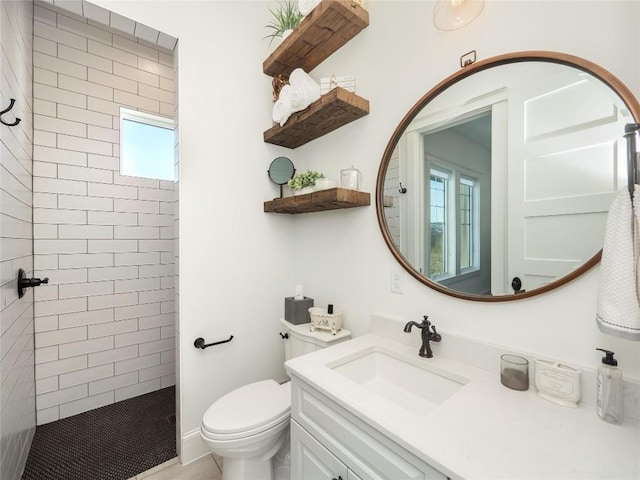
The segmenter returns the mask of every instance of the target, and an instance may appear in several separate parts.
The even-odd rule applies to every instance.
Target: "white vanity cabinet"
[[[291,438],[291,478],[309,480],[416,480],[448,480],[446,476],[416,457],[297,377],[292,376]]]
[[[316,440],[299,425],[295,421],[291,421],[291,478],[295,479],[314,480],[362,480],[343,463]]]

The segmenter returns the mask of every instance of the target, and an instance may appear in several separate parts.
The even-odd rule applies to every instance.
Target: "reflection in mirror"
[[[638,104],[628,90],[609,73],[578,58],[535,51],[536,55],[509,55],[483,61],[444,80],[417,103],[396,130],[383,157],[378,177],[378,217],[385,240],[400,263],[416,278],[444,293],[464,298],[490,301],[515,299],[512,283],[517,276],[523,282],[517,298],[542,293],[577,276],[599,261],[608,209],[618,190],[626,187],[624,125],[638,118]]]
[[[287,183],[294,176],[295,170],[293,163],[288,157],[277,157],[272,161],[268,170],[268,173],[270,180],[280,186],[280,198],[283,198],[283,185]]]

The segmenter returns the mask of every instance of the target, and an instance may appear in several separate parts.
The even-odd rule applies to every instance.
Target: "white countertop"
[[[492,374],[472,366],[449,359],[436,353],[433,358],[420,360],[429,363],[429,367],[440,368],[469,379],[468,383],[442,403],[423,415],[416,415],[377,395],[329,368],[327,364],[372,347],[392,350],[403,355],[417,355],[416,349],[375,334],[368,334],[328,348],[290,360],[285,364],[289,373],[311,385],[410,452],[453,479],[602,479],[611,480],[640,478],[640,421],[627,418],[622,425],[611,425],[602,421],[591,405],[580,404],[577,408],[564,407],[538,397],[533,385],[525,392],[508,389],[500,383],[499,372]]]

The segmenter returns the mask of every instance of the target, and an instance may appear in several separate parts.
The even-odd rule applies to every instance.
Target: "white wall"
[[[179,214],[180,220],[180,299],[179,342],[181,435],[186,444],[181,453],[184,462],[206,451],[191,453],[191,443],[202,449],[198,431],[204,410],[219,396],[249,381],[283,376],[284,351],[278,334],[285,296],[292,295],[297,280],[293,277],[293,221],[290,217],[263,213],[263,202],[278,196],[279,188],[270,182],[266,172],[272,159],[285,153],[296,161],[290,151],[263,143],[262,132],[271,126],[271,79],[262,73],[261,66],[269,51],[269,41],[263,39],[267,32],[263,27],[269,22],[268,4],[261,2],[192,2],[100,1],[95,3],[179,38],[178,71],[180,170]],[[225,339],[234,334],[233,342],[202,351],[193,347],[194,338],[203,337],[207,342]]]
[[[18,268],[22,268],[30,275],[33,269],[32,244],[32,176],[32,147],[33,133],[32,110],[32,25],[33,3],[18,1],[2,1],[0,5],[0,44],[1,48],[0,67],[0,110],[8,107],[11,97],[16,100],[13,110],[3,116],[4,121],[11,122],[17,117],[23,120],[16,126],[0,125],[0,384],[0,478],[9,480],[20,479],[35,430],[35,404],[33,294],[30,288],[22,298],[18,300],[17,283]]]
[[[363,172],[363,189],[373,193],[379,161],[391,134],[410,107],[433,85],[459,68],[459,56],[475,48],[480,58],[517,50],[556,50],[582,56],[613,72],[638,95],[640,91],[640,45],[637,22],[640,15],[638,2],[590,1],[578,2],[488,1],[481,17],[466,29],[449,33],[435,31],[430,20],[434,2],[369,1],[370,26],[311,73],[316,78],[340,73],[357,75],[357,92],[371,101],[371,112],[368,116],[293,151],[262,144],[262,132],[271,125],[271,80],[262,73],[261,64],[268,54],[268,41],[264,41],[268,2],[152,2],[98,0],[94,2],[179,38],[180,104],[180,254],[181,436],[185,439],[195,438],[203,410],[219,395],[240,384],[281,373],[281,344],[275,339],[284,296],[291,294],[294,283],[301,283],[317,305],[332,303],[347,314],[347,327],[357,335],[367,332],[372,311],[382,311],[415,320],[427,313],[442,330],[456,332],[575,363],[594,365],[600,360],[595,346],[608,347],[619,353],[620,364],[629,375],[640,376],[638,345],[599,335],[594,318],[598,276],[597,268],[575,282],[542,297],[503,304],[484,304],[462,301],[438,293],[404,275],[404,295],[390,293],[389,271],[398,267],[380,235],[374,207],[286,217],[262,214],[262,202],[277,195],[277,188],[269,183],[265,172],[271,159],[283,153],[291,157],[298,169],[315,168],[336,179],[341,169],[352,164]],[[198,352],[191,345],[194,338],[219,339],[231,334],[237,336],[229,345]]]
[[[119,175],[119,107],[172,117],[174,104],[173,53],[134,38],[45,4],[36,3],[34,25],[34,255],[36,275],[50,278],[50,283],[35,290],[35,320],[37,419],[39,425],[175,384],[174,221],[174,182]]]
[[[387,143],[396,126],[413,104],[436,83],[459,69],[459,57],[474,48],[480,59],[508,52],[528,50],[552,50],[576,55],[597,63],[617,76],[639,97],[640,91],[640,34],[637,26],[640,7],[639,2],[594,1],[578,2],[488,1],[482,14],[475,23],[459,31],[439,32],[431,26],[432,2],[373,2],[369,4],[371,23],[367,29],[313,72],[319,76],[329,73],[356,73],[358,92],[371,101],[371,115],[303,147],[297,153],[302,167],[319,169],[331,177],[347,164],[352,163],[363,172],[365,190],[373,192],[379,161]],[[428,289],[408,275],[404,276],[405,294],[395,295],[389,292],[389,276],[396,263],[382,240],[373,208],[354,211],[296,217],[296,259],[309,258],[304,264],[298,263],[296,274],[321,304],[329,302],[346,311],[348,328],[359,334],[367,330],[371,311],[380,311],[413,320],[427,313],[443,332],[451,331],[578,364],[595,367],[601,356],[594,347],[604,346],[617,352],[625,374],[636,378],[640,377],[640,351],[637,344],[600,334],[595,323],[596,299],[600,271],[596,267],[583,277],[551,293],[527,300],[496,304],[470,302],[451,298]]]

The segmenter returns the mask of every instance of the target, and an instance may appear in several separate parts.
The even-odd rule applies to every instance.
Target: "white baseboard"
[[[199,429],[195,429],[184,435],[181,440],[180,457],[180,461],[183,466],[194,461],[206,455],[211,453],[207,446],[204,443],[201,438]]]

